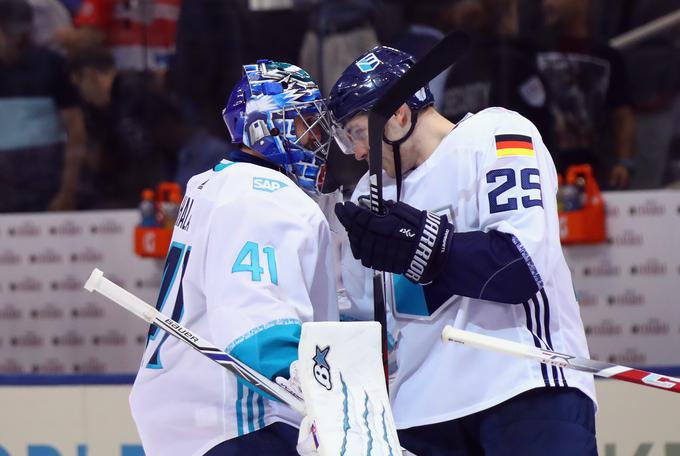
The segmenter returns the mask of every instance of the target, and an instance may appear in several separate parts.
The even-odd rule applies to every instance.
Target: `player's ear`
[[[400,125],[405,128],[410,128],[411,121],[411,117],[412,113],[409,107],[404,102],[399,109],[401,113]]]
[[[397,110],[394,114],[394,116],[398,123],[399,127],[404,127],[410,124],[410,110],[404,102]]]

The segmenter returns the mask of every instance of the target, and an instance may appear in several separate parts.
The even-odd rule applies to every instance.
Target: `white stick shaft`
[[[104,277],[103,272],[96,267],[92,272],[90,278],[86,281],[84,288],[90,292],[95,291],[103,295],[149,323],[153,323],[155,318],[162,314],[156,309],[133,294]]]
[[[455,328],[451,326],[446,326],[442,332],[442,336],[446,341],[455,342],[483,349],[518,357],[527,357],[540,360],[543,358],[542,351],[534,347],[503,339],[497,338]]]
[[[446,341],[459,343],[481,349],[493,351],[513,356],[534,359],[545,364],[587,372],[598,376],[620,380],[674,392],[680,393],[680,379],[619,365],[574,356],[498,338],[446,326],[442,332],[442,338]]]
[[[95,268],[83,287],[89,291],[96,291],[113,301],[144,320],[159,327],[190,346],[218,364],[260,389],[267,395],[271,396],[289,405],[300,414],[305,414],[304,403],[280,386],[206,340],[193,333],[142,300],[103,276],[103,272]]]

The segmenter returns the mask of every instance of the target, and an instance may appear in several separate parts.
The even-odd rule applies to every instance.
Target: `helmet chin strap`
[[[415,128],[418,116],[418,111],[412,111],[411,120],[411,124],[409,129],[403,137],[397,140],[392,141],[387,138],[383,132],[383,141],[389,145],[392,146],[394,159],[397,195],[397,201],[400,201],[400,197],[402,180],[402,175],[400,151],[400,147],[412,134]]]

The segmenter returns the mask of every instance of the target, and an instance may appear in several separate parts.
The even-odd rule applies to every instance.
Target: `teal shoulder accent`
[[[289,369],[290,364],[298,358],[298,347],[301,331],[301,321],[294,319],[283,319],[273,321],[252,330],[240,337],[227,347],[226,351],[263,375],[273,380],[278,376],[289,378],[290,374]]]
[[[218,172],[223,170],[228,167],[233,165],[237,163],[235,162],[221,162],[219,163],[213,167],[213,171]]]

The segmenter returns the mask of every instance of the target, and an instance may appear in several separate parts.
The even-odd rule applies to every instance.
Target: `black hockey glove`
[[[430,212],[419,210],[402,202],[386,201],[386,214],[378,215],[351,202],[336,204],[335,211],[340,221],[347,230],[352,253],[365,267],[404,275],[414,283],[427,284],[436,278],[445,264],[453,228],[446,216],[440,216]]]

